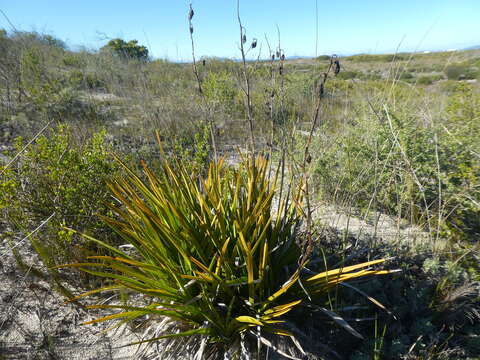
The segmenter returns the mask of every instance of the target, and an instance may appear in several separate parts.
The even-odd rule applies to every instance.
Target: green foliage
[[[5,211],[13,204],[18,185],[15,180],[14,174],[5,167],[0,165],[0,173],[2,174],[0,178],[0,214],[4,215]]]
[[[62,40],[55,37],[51,35],[45,34],[47,35],[41,35],[40,37],[41,41],[48,45],[49,46],[65,50],[67,47],[66,43]]]
[[[409,56],[406,54],[393,54],[379,55],[359,54],[361,55],[356,55],[347,57],[348,60],[354,62],[389,62],[407,60]]]
[[[38,103],[45,103],[53,92],[46,82],[46,76],[45,65],[41,56],[41,53],[39,49],[33,47],[23,52],[21,59],[22,77],[21,79],[22,85],[25,89],[34,99]]]
[[[308,302],[308,298],[325,301],[325,296],[342,282],[364,276],[385,274],[389,271],[364,269],[385,260],[378,260],[323,272],[312,276],[303,274],[300,248],[295,241],[300,218],[297,212],[298,194],[284,194],[285,198],[278,201],[276,209],[272,215],[276,184],[275,180],[270,181],[268,162],[262,158],[244,161],[238,169],[227,169],[221,161],[211,164],[206,179],[198,179],[179,163],[172,167],[168,162],[164,162],[162,175],[158,177],[145,165],[142,179],[126,167],[128,177],[116,180],[111,187],[113,194],[122,204],[122,208],[111,207],[117,218],[103,218],[126,242],[135,248],[135,253],[128,253],[115,249],[100,241],[89,237],[92,242],[105,246],[115,253],[115,257],[90,256],[91,263],[70,264],[90,274],[113,279],[112,285],[84,294],[77,298],[105,291],[123,292],[127,291],[143,295],[149,299],[147,305],[96,305],[89,308],[119,309],[120,312],[88,322],[93,323],[119,318],[120,323],[140,321],[147,323],[146,317],[167,317],[174,321],[178,330],[173,333],[160,333],[150,341],[177,337],[206,336],[206,353],[212,351],[239,356],[242,347],[254,351],[251,345],[270,335],[294,336],[284,322],[284,315]],[[323,310],[353,334],[359,335],[342,319],[329,310]],[[195,347],[182,349],[201,356],[203,345],[199,342]],[[291,204],[286,202],[292,195]]]
[[[189,139],[176,136],[173,140],[173,147],[174,157],[178,158],[190,174],[202,174],[207,169],[210,156],[210,145],[209,141],[210,137],[209,126],[205,125],[201,131],[197,132],[193,135],[193,143],[189,143]]]
[[[460,80],[475,79],[478,77],[479,73],[478,68],[471,67],[467,65],[461,64],[455,64],[453,65],[449,65],[445,70],[445,74],[449,80]]]
[[[142,45],[138,45],[138,40],[131,40],[127,42],[120,38],[116,38],[109,41],[101,50],[110,50],[112,51],[122,58],[140,60],[144,61],[148,60],[148,49]]]
[[[105,133],[98,133],[82,145],[76,145],[73,141],[72,130],[65,126],[59,126],[51,137],[41,136],[22,153],[18,159],[18,166],[6,169],[1,180],[1,188],[7,190],[0,195],[2,211],[10,224],[15,226],[16,230],[26,234],[48,219],[37,233],[29,238],[46,266],[50,266],[67,261],[79,261],[93,248],[71,233],[66,232],[61,228],[67,224],[80,231],[85,231],[107,240],[114,238],[106,232],[106,227],[98,220],[98,214],[108,214],[106,202],[110,199],[106,186],[107,180],[116,172],[115,167],[109,159],[108,148],[105,142]],[[19,153],[23,147],[23,139],[18,139],[16,148]]]
[[[322,241],[334,247],[326,255],[334,258],[351,257],[353,262],[361,262],[368,258],[368,251],[382,257],[395,256],[392,266],[403,270],[392,282],[390,278],[377,277],[358,287],[363,291],[375,295],[375,299],[384,304],[395,317],[380,311],[375,317],[375,321],[363,323],[362,333],[371,334],[363,343],[353,345],[348,343],[342,338],[333,339],[329,346],[340,351],[340,357],[347,359],[373,359],[380,339],[381,344],[381,359],[395,360],[424,359],[474,359],[480,354],[473,344],[468,343],[478,332],[480,298],[478,298],[480,266],[478,259],[478,247],[472,246],[467,249],[455,247],[440,253],[434,250],[434,244],[424,240],[415,245],[388,241],[387,237],[378,242],[369,236],[351,236],[346,241],[343,233],[339,232]],[[346,303],[354,301],[361,307],[362,301],[356,292],[343,292],[342,297]],[[342,247],[348,249],[345,253],[341,251]]]
[[[47,118],[62,123],[74,122],[75,124],[82,123],[91,125],[96,124],[103,124],[113,116],[111,112],[101,108],[101,106],[92,102],[81,100],[79,91],[76,90],[70,87],[64,87],[55,94],[50,96],[48,103],[42,105],[41,109]]]
[[[15,41],[21,41],[25,45],[42,46],[46,46],[58,50],[63,51],[67,49],[66,43],[62,40],[52,35],[48,34],[42,34],[34,31],[30,32],[24,31],[15,31],[7,34],[5,31],[4,35]]]
[[[381,353],[386,359],[441,358],[443,348],[452,358],[459,358],[458,349],[475,359],[476,334],[480,333],[478,325],[452,319],[462,318],[454,306],[479,306],[469,296],[450,301],[467,285],[478,280],[478,251],[468,247],[479,239],[480,218],[479,209],[480,100],[478,83],[457,80],[478,78],[480,63],[477,52],[424,54],[364,55],[341,58],[342,72],[327,81],[319,119],[320,130],[314,133],[312,155],[318,194],[331,206],[344,205],[365,215],[374,209],[400,217],[399,223],[415,222],[432,231],[430,235],[437,245],[453,239],[459,248],[437,251],[446,254],[422,256],[424,249],[414,249],[399,262],[406,273],[393,282],[372,281],[367,284],[356,284],[369,293],[376,293],[397,315],[398,321],[379,316],[378,327],[388,326]],[[142,52],[117,51],[110,46],[99,52],[69,51],[53,38],[36,33],[0,31],[0,148],[10,149],[15,136],[20,134],[30,139],[45,123],[45,119],[72,124],[82,130],[62,130],[61,136],[50,135],[29,147],[10,168],[0,170],[0,222],[22,238],[51,215],[53,209],[60,209],[30,240],[45,264],[54,265],[66,261],[84,261],[85,256],[112,253],[63,228],[63,223],[111,244],[119,244],[106,225],[96,219],[94,213],[106,214],[110,211],[102,201],[111,198],[102,186],[116,170],[103,151],[93,151],[99,163],[85,154],[93,145],[82,140],[83,135],[105,127],[117,150],[123,152],[132,163],[154,162],[159,159],[158,149],[150,135],[152,126],[162,133],[167,158],[178,157],[182,166],[172,165],[176,172],[206,176],[211,155],[208,127],[203,125],[210,120],[218,125],[217,142],[219,154],[244,144],[244,97],[240,92],[244,84],[240,62],[210,57],[203,58],[197,63],[208,105],[203,105],[190,64],[158,60],[147,62],[135,60]],[[272,158],[277,159],[281,149],[294,156],[303,149],[305,137],[289,136],[297,130],[309,131],[317,90],[316,85],[328,66],[329,55],[317,59],[287,62],[280,76],[279,62],[247,62],[258,152],[270,147],[270,131],[274,128]],[[329,327],[317,337],[344,350],[343,357],[371,358],[378,355],[380,336],[367,321],[357,325],[370,339],[361,344],[339,336]],[[285,316],[285,328],[297,317],[324,325],[303,301]],[[397,244],[384,256],[381,249],[368,246],[355,250],[382,257],[402,256]],[[333,307],[359,302],[357,294],[349,294],[343,289]],[[473,253],[468,261],[451,257],[462,247]],[[257,308],[240,307],[238,298],[233,302],[239,313],[257,314]],[[337,263],[353,254],[339,256],[339,249],[325,256]],[[293,286],[277,304],[297,299]],[[278,282],[285,281],[294,270],[293,263],[288,274],[281,270]],[[319,330],[306,323],[299,323],[300,331]],[[403,66],[392,67],[391,61],[411,60]],[[78,179],[91,184],[83,188],[72,179]],[[444,69],[453,57],[462,61]],[[248,297],[248,290],[241,288],[241,299]],[[352,257],[354,264],[370,259]],[[225,179],[234,175],[224,166]],[[198,328],[202,325],[188,323],[184,328]],[[128,47],[129,42],[119,41],[119,48]],[[348,318],[362,318],[360,310]],[[85,217],[82,212],[89,206],[93,209]],[[198,276],[199,269],[195,268],[188,275]],[[378,242],[388,247],[388,237]],[[293,163],[292,176],[299,175]],[[243,333],[249,338],[251,327]],[[74,197],[68,188],[76,188]],[[86,286],[82,278],[76,283]],[[399,75],[403,81],[392,81]],[[323,269],[309,266],[315,272]],[[207,285],[202,283],[197,294]],[[344,244],[341,236],[336,243]],[[205,294],[214,292],[208,287]]]
[[[419,76],[417,82],[417,84],[422,85],[430,85],[437,81],[442,80],[443,78],[443,76],[438,74],[439,75],[427,75]]]
[[[62,59],[62,63],[66,66],[79,68],[84,66],[84,64],[82,60],[79,56],[74,53],[69,53],[67,52]]]
[[[222,106],[226,109],[230,111],[235,108],[235,102],[239,92],[237,88],[234,80],[231,75],[224,71],[219,72],[211,72],[207,75],[202,84],[203,90],[207,100],[214,104],[217,104]]]
[[[343,79],[345,80],[350,79],[354,79],[359,77],[360,75],[360,73],[355,71],[341,71],[337,76],[338,79]]]
[[[475,134],[479,133],[478,122],[478,96],[471,91],[457,92],[447,109],[449,121],[437,127],[423,125],[415,116],[405,113],[382,112],[381,118],[361,118],[351,126],[347,126],[342,137],[335,143],[330,145],[318,163],[316,174],[320,187],[327,198],[334,197],[336,202],[352,201],[365,209],[376,209],[405,218],[424,225],[427,230],[438,231],[451,239],[468,238],[474,239],[480,235],[480,206],[480,163],[478,155],[480,149]]]
[[[97,75],[99,74],[78,70],[74,70],[69,72],[67,78],[68,84],[75,88],[89,90],[102,89],[106,88],[106,82]]]
[[[414,78],[413,74],[410,72],[406,71],[402,71],[398,76],[399,80],[403,80],[408,81]]]

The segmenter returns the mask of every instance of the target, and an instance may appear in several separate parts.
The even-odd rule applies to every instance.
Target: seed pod
[[[190,29],[190,34],[193,34],[194,28],[193,30],[193,25],[190,25],[189,31]]]
[[[284,64],[280,65],[279,70],[279,74],[282,75],[283,75],[283,65]]]
[[[243,34],[242,39],[242,43],[245,44],[247,40],[246,36],[247,35]]]
[[[284,61],[285,60],[285,56],[283,53],[281,56],[281,60]]]
[[[308,153],[306,160],[307,163],[310,164],[312,159],[311,155],[309,154]]]
[[[206,61],[204,58],[202,61],[202,65],[205,66],[206,66]]]
[[[339,60],[335,60],[333,64],[333,68],[335,76],[336,74],[337,76],[340,71],[340,65]]]
[[[321,99],[323,97],[324,93],[324,86],[323,82],[322,82],[319,87],[318,90],[318,95]]]
[[[189,21],[191,21],[194,15],[194,11],[191,4],[190,3],[190,8],[188,16]]]
[[[252,49],[256,48],[257,44],[257,40],[255,37],[252,42],[251,47]]]
[[[271,54],[273,55],[271,57],[272,61],[275,60],[275,54]]]
[[[280,51],[276,51],[276,57],[279,58],[280,58],[281,54]]]

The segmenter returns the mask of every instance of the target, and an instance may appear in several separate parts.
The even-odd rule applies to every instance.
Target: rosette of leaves
[[[128,323],[142,324],[150,329],[148,338],[137,343],[154,342],[165,339],[183,342],[182,353],[191,359],[244,358],[246,352],[261,354],[261,348],[274,347],[271,338],[290,337],[300,350],[301,347],[283,317],[293,309],[325,296],[340,283],[363,276],[385,274],[388,270],[374,270],[368,268],[385,260],[379,260],[322,272],[315,275],[305,275],[302,263],[298,261],[302,252],[297,242],[300,210],[301,191],[283,191],[282,199],[276,196],[277,184],[276,176],[270,177],[268,161],[261,157],[246,160],[236,169],[228,168],[222,160],[210,164],[207,176],[203,179],[190,174],[181,163],[163,163],[163,172],[158,176],[144,164],[142,176],[124,166],[128,176],[114,181],[109,187],[120,204],[111,208],[117,217],[103,218],[130,247],[130,251],[123,251],[95,239],[89,239],[107,248],[116,256],[92,256],[89,263],[65,265],[77,267],[88,273],[112,280],[112,284],[80,295],[75,299],[94,294],[111,292],[141,294],[147,302],[129,300],[119,305],[94,305],[89,308],[118,310],[118,312],[87,322],[87,324],[116,319],[119,326]],[[333,320],[355,335],[361,336],[342,319],[329,310],[323,309]],[[177,350],[169,356],[165,346],[162,351],[165,358],[178,358],[179,354]]]

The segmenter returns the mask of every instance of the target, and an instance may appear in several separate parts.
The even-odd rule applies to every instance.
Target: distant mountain
[[[462,49],[464,50],[476,50],[480,49],[480,45],[475,45],[477,46],[473,46]]]
[[[289,60],[306,59],[311,59],[315,57],[310,56],[287,56],[286,59]]]

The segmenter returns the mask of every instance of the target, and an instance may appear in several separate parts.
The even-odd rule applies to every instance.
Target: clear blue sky
[[[480,45],[480,0],[317,0],[319,28],[318,55],[335,53],[342,54],[394,52],[398,45],[400,51],[449,49]],[[190,45],[186,17],[189,1],[185,0],[83,0],[79,1],[61,0],[0,0],[0,8],[19,30],[44,32],[49,33],[65,41],[73,48],[80,46],[96,49],[106,42],[105,38],[121,37],[126,40],[135,39],[149,47],[152,56],[174,60],[190,60]],[[287,56],[315,56],[315,0],[241,0],[241,14],[249,39],[257,37],[266,56],[265,34],[271,43],[277,44],[277,23],[281,31],[282,46]],[[238,57],[238,26],[236,18],[236,0],[192,0],[195,11],[194,21],[197,55],[229,57]],[[0,14],[0,28],[11,29],[4,17]]]

